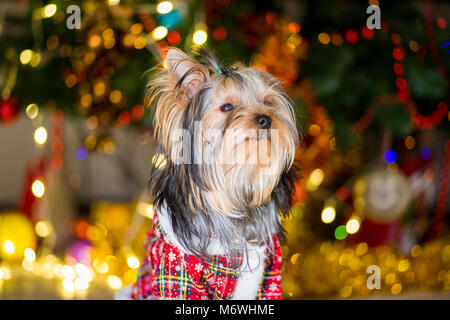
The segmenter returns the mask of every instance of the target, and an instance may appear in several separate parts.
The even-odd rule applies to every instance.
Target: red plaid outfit
[[[155,209],[152,230],[148,232],[146,247],[147,254],[143,259],[136,283],[133,285],[131,297],[135,299],[169,299],[212,300],[232,299],[240,276],[240,267],[242,260],[242,256],[230,257],[215,255],[212,263],[205,263],[193,256],[184,252],[166,241],[166,235],[159,222],[158,216]],[[274,235],[274,253],[265,259],[265,267],[262,280],[256,298],[260,300],[278,300],[282,299],[281,278],[281,253],[279,239]]]

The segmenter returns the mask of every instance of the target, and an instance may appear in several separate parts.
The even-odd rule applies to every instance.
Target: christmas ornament
[[[26,217],[26,216],[19,212],[7,212],[0,215],[0,257],[8,261],[20,261],[24,256],[25,250],[29,248],[34,250],[36,246],[36,238],[32,224]]]
[[[368,174],[361,177],[355,184],[354,191],[355,191],[354,206],[357,211],[361,211],[369,218],[377,222],[388,223],[401,217],[405,211],[411,199],[411,193],[408,182],[402,174],[397,172],[391,172],[381,168],[370,171]]]

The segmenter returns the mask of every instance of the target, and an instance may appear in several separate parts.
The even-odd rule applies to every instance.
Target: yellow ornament
[[[25,251],[28,248],[35,250],[36,244],[36,238],[32,224],[22,213],[16,212],[0,213],[0,257],[8,261],[20,261],[23,259]]]

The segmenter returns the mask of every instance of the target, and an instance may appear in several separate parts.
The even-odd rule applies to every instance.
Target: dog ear
[[[175,82],[187,96],[191,100],[195,95],[201,86],[207,79],[209,76],[207,69],[201,64],[192,59],[180,50],[172,47],[168,52],[166,57],[168,73]]]

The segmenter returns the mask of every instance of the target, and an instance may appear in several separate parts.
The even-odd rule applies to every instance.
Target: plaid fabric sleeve
[[[278,239],[275,235],[273,238],[274,248],[273,253],[268,256],[262,282],[257,296],[257,300],[282,300],[281,268],[282,264],[282,258],[280,244]]]
[[[202,300],[209,299],[209,295],[205,286],[201,279],[204,268],[204,264],[194,257],[181,251],[164,240],[164,231],[160,228],[157,215],[155,215],[154,221],[154,229],[149,233],[146,248],[147,253],[142,262],[142,265],[139,271],[137,280],[132,289],[132,299],[148,299],[152,300],[167,299]]]

